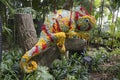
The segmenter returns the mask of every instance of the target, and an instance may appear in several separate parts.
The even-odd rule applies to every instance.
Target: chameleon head
[[[84,16],[83,16],[79,18],[78,19],[76,22],[76,30],[79,31],[88,31],[92,29],[95,25],[96,21],[94,17],[90,15],[86,15]]]

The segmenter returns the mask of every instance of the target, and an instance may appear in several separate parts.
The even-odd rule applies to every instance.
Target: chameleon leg
[[[20,64],[21,68],[24,72],[28,73],[32,72],[37,69],[37,63],[35,61],[31,61],[30,59],[35,56],[39,54],[51,44],[49,43],[53,43],[52,42],[48,36],[47,37],[45,33],[44,32],[44,31],[41,32],[41,37],[39,39],[38,43],[31,49],[25,53],[22,57]]]
[[[66,36],[64,32],[58,32],[60,33],[56,33],[54,34],[55,40],[55,41],[61,53],[65,53],[66,52],[65,45],[64,46]]]

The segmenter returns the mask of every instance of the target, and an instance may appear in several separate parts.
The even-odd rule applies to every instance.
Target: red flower
[[[46,44],[42,44],[42,50],[43,50],[48,46]]]
[[[40,53],[39,52],[38,46],[35,46],[35,50],[33,51],[32,55]]]

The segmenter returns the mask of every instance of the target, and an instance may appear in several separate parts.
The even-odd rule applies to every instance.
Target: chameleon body
[[[89,15],[87,11],[82,7],[78,6],[80,7],[77,7],[73,10],[72,11],[64,10],[58,10],[56,14],[54,13],[49,13],[46,17],[44,24],[42,27],[42,29],[39,40],[35,46],[24,54],[22,57],[20,64],[23,71],[27,73],[29,73],[37,69],[37,63],[34,61],[30,61],[31,58],[39,54],[44,50],[53,44],[56,44],[57,45],[59,50],[60,50],[61,54],[64,54],[66,51],[64,43],[65,43],[65,39],[68,38],[74,38],[74,37],[78,38],[82,38],[87,39],[88,37],[88,35],[84,35],[83,37],[82,33],[90,30],[95,24],[95,18],[93,16]]]

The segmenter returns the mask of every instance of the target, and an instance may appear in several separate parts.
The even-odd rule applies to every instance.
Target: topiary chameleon
[[[95,21],[96,22],[94,17],[88,14],[88,13],[83,7],[79,6],[78,8],[77,6],[74,10],[70,11],[66,10],[62,10],[62,9],[57,11],[57,13],[49,13],[46,17],[44,24],[42,27],[42,29],[39,40],[35,46],[24,54],[22,57],[20,64],[21,68],[24,72],[29,73],[37,69],[37,65],[35,61],[30,61],[31,58],[39,54],[44,50],[53,44],[56,44],[61,53],[65,53],[66,51],[64,43],[65,43],[65,39],[68,38],[79,38],[88,39],[89,36],[84,32],[91,30],[94,25],[95,25]]]

